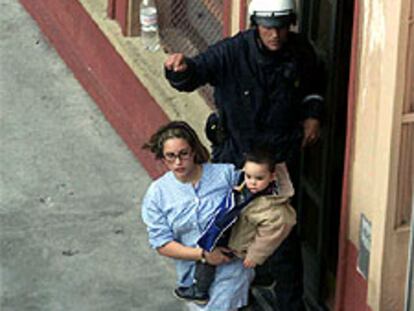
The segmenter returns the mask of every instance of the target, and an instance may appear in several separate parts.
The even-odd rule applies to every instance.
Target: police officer
[[[166,77],[174,88],[180,91],[190,92],[207,83],[214,87],[214,96],[217,112],[209,117],[206,128],[208,138],[212,141],[213,162],[229,162],[241,167],[244,153],[258,144],[273,149],[278,161],[287,161],[289,167],[300,148],[314,143],[319,139],[323,99],[320,94],[320,80],[317,60],[313,49],[304,36],[290,31],[290,27],[296,23],[295,0],[252,0],[249,6],[251,28],[219,42],[193,58],[189,58],[181,53],[171,54],[165,62]],[[257,272],[256,283],[266,281],[272,286],[273,295],[267,300],[274,310],[303,310],[302,266],[299,239],[293,230],[289,237]]]

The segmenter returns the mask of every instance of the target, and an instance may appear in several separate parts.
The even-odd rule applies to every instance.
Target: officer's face
[[[279,50],[286,41],[288,36],[289,27],[278,28],[274,27],[270,28],[264,26],[258,25],[258,30],[259,36],[263,44],[267,49],[271,51],[275,51]]]

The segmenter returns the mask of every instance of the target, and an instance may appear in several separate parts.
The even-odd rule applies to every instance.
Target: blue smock
[[[203,165],[203,172],[200,180],[195,187],[190,183],[184,183],[175,178],[173,172],[168,172],[152,183],[145,194],[142,206],[142,217],[147,227],[151,247],[155,249],[163,246],[169,242],[175,241],[187,246],[196,247],[198,239],[209,221],[213,216],[230,189],[236,184],[238,175],[233,165],[229,164],[212,164],[208,163]],[[249,286],[254,274],[254,269],[244,269],[241,260],[236,258],[228,263],[217,266],[215,279],[210,289],[210,301],[202,310],[209,311],[226,311],[239,308],[247,304]],[[175,259],[177,278],[177,286],[190,286],[193,282],[195,262],[193,261]]]

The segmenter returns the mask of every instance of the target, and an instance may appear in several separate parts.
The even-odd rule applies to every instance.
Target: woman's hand
[[[228,262],[232,259],[225,254],[230,252],[231,251],[225,248],[219,247],[215,249],[211,252],[205,252],[204,255],[207,262],[208,263],[215,266],[223,264]]]

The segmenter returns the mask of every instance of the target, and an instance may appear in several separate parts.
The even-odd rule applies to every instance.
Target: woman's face
[[[184,182],[190,181],[194,175],[196,167],[196,165],[194,162],[194,153],[192,149],[186,140],[181,138],[170,138],[164,142],[163,151],[163,161],[167,168],[172,171],[176,178]]]

